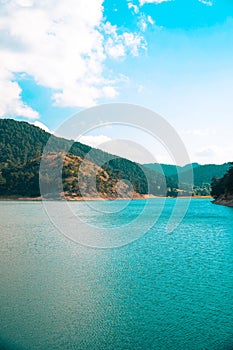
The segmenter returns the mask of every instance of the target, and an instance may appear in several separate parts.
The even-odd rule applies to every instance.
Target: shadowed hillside
[[[225,175],[221,178],[214,177],[211,185],[212,187],[212,195],[215,199],[214,203],[219,204],[225,205],[233,207],[233,163],[231,163],[231,167]]]

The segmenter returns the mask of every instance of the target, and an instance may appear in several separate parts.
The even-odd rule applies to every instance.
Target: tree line
[[[211,195],[216,199],[221,196],[223,195],[226,197],[229,195],[233,195],[233,163],[232,161],[231,166],[227,173],[221,178],[214,177],[212,181],[211,186],[212,190],[211,191]]]

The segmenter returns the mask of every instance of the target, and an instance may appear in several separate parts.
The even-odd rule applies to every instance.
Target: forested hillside
[[[63,179],[63,188],[67,196],[80,196],[80,190],[78,180],[78,173],[85,177],[85,181],[82,181],[82,185],[86,181],[87,186],[85,191],[90,196],[94,193],[94,189],[89,180],[90,176],[87,174],[93,174],[93,171],[97,172],[96,179],[96,185],[100,195],[104,197],[116,198],[118,192],[123,195],[130,192],[130,188],[124,180],[128,180],[132,184],[134,192],[142,195],[150,193],[156,195],[166,195],[166,185],[164,177],[160,174],[139,165],[126,159],[110,155],[100,150],[94,149],[80,143],[56,137],[28,123],[7,119],[0,119],[0,196],[18,196],[35,197],[40,195],[39,182],[39,169],[41,157],[43,150],[50,137],[51,142],[50,153],[48,156],[48,167],[55,167],[60,158],[64,158],[63,170],[61,175]],[[51,186],[54,186],[54,179],[48,178],[48,174],[42,174],[42,180],[47,182],[47,186],[48,196],[51,191]],[[85,161],[88,167],[83,175],[83,166],[79,173],[80,164],[88,153],[88,161]]]
[[[211,185],[212,187],[212,195],[215,199],[215,201],[219,204],[225,203],[226,205],[229,200],[229,203],[233,201],[233,163],[231,163],[231,166],[227,173],[221,178],[214,177]]]
[[[54,192],[64,193],[67,197],[72,198],[80,197],[84,194],[90,197],[96,196],[96,188],[99,196],[106,198],[126,197],[134,195],[143,195],[150,194],[160,196],[175,196],[179,193],[183,195],[197,194],[202,195],[209,195],[211,179],[215,176],[215,182],[213,186],[213,194],[218,193],[223,186],[230,186],[227,181],[230,175],[226,175],[223,179],[219,180],[230,168],[230,163],[219,165],[200,165],[196,163],[187,165],[183,167],[178,167],[182,175],[182,182],[178,188],[177,168],[173,165],[148,164],[143,166],[123,158],[108,154],[102,151],[77,142],[56,137],[39,128],[25,122],[20,122],[10,119],[0,119],[0,197],[10,196],[21,197],[40,197],[39,178],[39,171],[42,153],[45,146],[50,138],[50,153],[46,155],[47,169],[57,169],[62,160],[62,173],[55,176],[62,177],[62,188],[56,188],[59,182],[57,178],[52,178],[48,171],[44,169],[40,177],[49,198]],[[188,172],[191,166],[194,172],[194,189],[192,190],[188,181]],[[88,161],[84,158],[88,156]],[[187,174],[187,183],[185,180]]]

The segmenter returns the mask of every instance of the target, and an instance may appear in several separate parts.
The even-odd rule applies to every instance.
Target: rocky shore
[[[213,203],[215,204],[231,207],[233,207],[233,195],[222,195],[216,199]]]

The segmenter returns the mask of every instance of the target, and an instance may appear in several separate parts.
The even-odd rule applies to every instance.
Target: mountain
[[[126,159],[109,154],[81,143],[54,136],[43,130],[26,122],[21,122],[10,119],[0,119],[0,197],[40,197],[39,172],[43,150],[49,140],[51,149],[43,157],[46,166],[40,173],[40,177],[43,194],[49,198],[56,196],[60,198],[64,195],[70,199],[78,199],[82,197],[115,199],[120,198],[142,197],[148,195],[165,196],[190,195],[193,190],[193,195],[210,195],[210,184],[213,177],[220,178],[230,169],[230,163],[219,165],[200,165],[195,163],[180,167],[163,164],[149,164],[141,165]],[[188,179],[190,169],[194,170],[194,189],[191,188]],[[177,167],[182,174],[182,183],[178,185]]]
[[[212,189],[211,193],[215,200],[214,203],[233,207],[233,163],[231,163],[231,167],[230,168],[222,178],[220,178],[214,177],[211,185]]]
[[[183,166],[184,167],[174,165],[162,164],[154,163],[156,164],[144,164],[144,166],[150,169],[162,174],[164,172],[165,176],[170,177],[178,178],[178,171],[182,175],[182,179],[185,179],[185,174],[187,174],[187,181],[188,179],[188,171],[192,166],[194,177],[194,186],[201,186],[206,183],[211,183],[214,176],[218,177],[222,177],[229,169],[231,165],[230,161],[229,163],[225,163],[221,165],[210,164],[206,165],[201,165],[197,163],[194,163]]]
[[[197,163],[194,163],[183,166],[183,167],[179,166],[154,163],[156,164],[143,164],[150,169],[160,173],[164,172],[164,175],[173,179],[173,183],[177,186],[178,178],[178,170],[182,177],[182,182],[181,187],[185,187],[185,185],[189,183],[189,172],[192,167],[194,179],[193,184],[194,184],[193,193],[196,195],[210,195],[211,189],[211,183],[213,178],[215,177],[219,178],[223,177],[225,173],[230,169],[231,163],[225,163],[221,165],[209,164],[205,165],[201,165]]]
[[[160,173],[164,173],[165,176],[170,177],[177,177],[177,168],[179,172],[180,171],[184,172],[185,171],[192,166],[194,169],[197,165],[198,166],[200,165],[196,163],[189,164],[184,166],[184,167],[173,165],[167,164],[151,163],[149,164],[144,164],[144,166],[150,169]]]
[[[55,192],[62,195],[63,191],[67,198],[79,198],[83,193],[88,197],[93,197],[97,189],[99,197],[108,198],[127,197],[131,196],[133,191],[134,196],[143,196],[149,193],[155,195],[166,195],[166,185],[164,177],[161,174],[126,159],[111,155],[100,150],[92,148],[81,143],[68,140],[54,136],[37,127],[25,122],[21,122],[10,119],[0,119],[0,196],[31,197],[36,197],[40,196],[39,180],[39,170],[42,153],[44,148],[50,139],[50,151],[44,156],[49,173],[45,168],[41,174],[41,181],[44,189],[48,197],[52,196]],[[62,173],[51,177],[51,173],[55,173],[62,161],[63,166]],[[59,177],[62,177],[62,189],[59,183]],[[84,158],[88,156],[88,160]],[[131,183],[132,187],[128,184]]]

